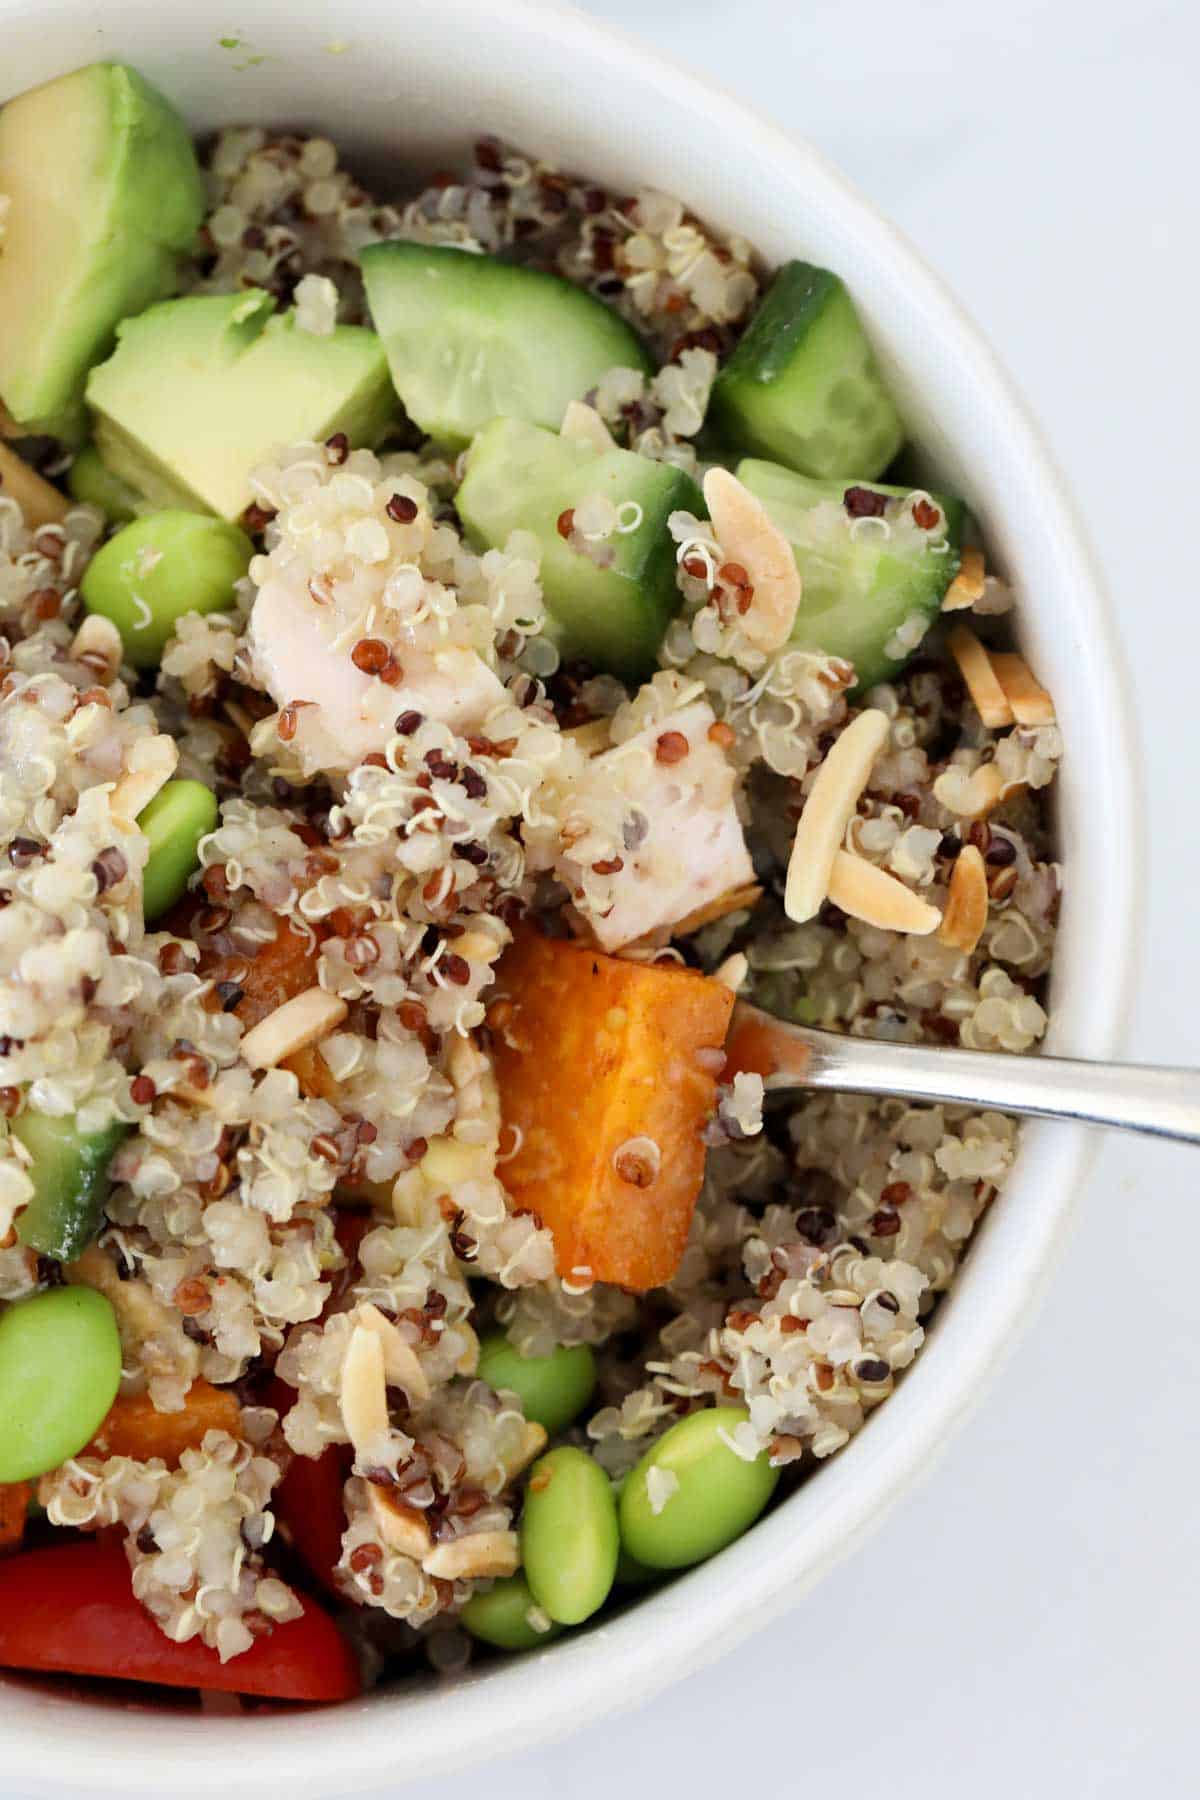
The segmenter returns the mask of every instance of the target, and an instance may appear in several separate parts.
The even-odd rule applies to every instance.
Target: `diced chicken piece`
[[[708,735],[716,720],[708,704],[698,700],[588,761],[564,815],[564,846],[555,870],[576,896],[600,947],[609,952],[689,917],[731,891],[753,884],[754,873],[734,801],[735,774],[719,744]],[[623,834],[615,855],[597,840],[597,822],[620,820]],[[606,868],[619,859],[619,869]]]
[[[345,621],[336,608],[319,606],[308,593],[274,577],[259,588],[250,617],[249,636],[257,676],[280,708],[300,700],[313,704],[316,715],[305,717],[305,762],[328,769],[349,769],[370,753],[385,749],[398,715],[411,710],[439,720],[461,734],[475,730],[505,694],[500,680],[473,648],[449,643],[432,650],[397,644],[391,648],[404,673],[398,686],[360,670],[351,659],[352,644],[346,642]]]

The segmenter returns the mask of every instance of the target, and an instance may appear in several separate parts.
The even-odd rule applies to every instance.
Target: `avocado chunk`
[[[85,392],[94,416],[95,443],[108,469],[159,507],[211,512],[234,522],[252,501],[250,477],[254,468],[283,446],[344,433],[352,447],[375,444],[393,418],[395,403],[383,346],[373,331],[341,325],[325,336],[298,329],[295,312],[276,313],[274,297],[252,288],[233,295],[191,296],[161,303],[119,326],[115,354],[91,372]]]
[[[467,535],[478,548],[502,547],[513,530],[531,531],[541,546],[541,580],[548,616],[547,630],[565,660],[578,658],[627,680],[638,680],[652,669],[665,630],[681,601],[676,581],[676,548],[668,528],[669,515],[680,508],[702,516],[705,504],[695,483],[683,470],[617,447],[604,451],[521,421],[497,418],[476,436],[466,459],[467,472],[455,501]],[[563,537],[564,515],[597,497],[621,509],[621,527],[602,541],[577,547],[571,530]]]
[[[10,200],[0,240],[0,395],[13,418],[31,430],[71,434],[82,416],[80,405],[87,370],[110,351],[118,321],[175,291],[180,255],[189,249],[204,215],[204,189],[192,145],[184,123],[160,94],[130,67],[99,62],[24,93],[0,110],[0,192]]]

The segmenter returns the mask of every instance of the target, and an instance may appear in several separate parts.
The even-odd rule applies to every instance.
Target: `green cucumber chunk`
[[[453,247],[391,241],[367,246],[360,259],[372,319],[385,344],[395,388],[410,419],[426,434],[452,449],[461,449],[488,420],[504,415],[557,430],[569,401],[582,399],[608,370],[619,365],[650,372],[652,366],[637,335],[611,307],[564,278]]]
[[[232,607],[236,582],[246,575],[255,549],[250,539],[237,527],[225,521],[184,509],[148,513],[124,526],[94,556],[82,577],[81,592],[86,611],[106,616],[120,631],[126,657],[138,669],[156,668],[181,616],[189,612],[207,613]]]
[[[13,417],[27,426],[62,435],[76,426],[87,371],[110,351],[118,323],[175,290],[180,256],[189,250],[206,210],[203,183],[187,127],[166,100],[130,67],[103,61],[75,71],[9,100],[0,113],[0,190],[9,200],[0,255],[0,393]]]
[[[816,478],[878,476],[897,453],[904,439],[903,427],[845,286],[835,274],[795,260],[780,268],[746,331],[715,380],[709,417],[737,448],[769,457]]]
[[[199,845],[202,838],[217,827],[219,805],[213,792],[197,780],[185,779],[169,780],[137,818],[138,828],[148,840],[149,854],[143,875],[143,913],[148,924],[163,916],[185,893],[190,876],[199,865]]]
[[[967,514],[964,502],[950,496],[868,482],[817,482],[770,462],[748,459],[738,464],[736,475],[761,502],[791,544],[802,579],[802,597],[791,639],[797,646],[840,658],[853,665],[860,690],[893,677],[910,658],[939,612],[946,591],[957,572]]]
[[[502,547],[515,529],[531,531],[541,546],[541,580],[549,619],[547,629],[565,660],[578,658],[625,679],[638,680],[653,668],[664,633],[679,604],[675,547],[668,528],[669,515],[679,508],[704,516],[703,496],[684,471],[619,448],[603,451],[516,419],[496,419],[479,433],[471,447],[455,503],[470,541],[478,548]],[[634,529],[615,531],[589,555],[564,539],[558,527],[562,515],[597,495],[610,501]]]
[[[553,1622],[539,1630],[529,1617],[540,1609],[523,1575],[518,1573],[495,1581],[488,1590],[476,1589],[459,1614],[461,1622],[470,1635],[478,1640],[511,1652],[528,1650],[549,1642],[561,1633],[563,1627]]]
[[[113,525],[127,523],[136,516],[141,500],[136,491],[108,469],[95,445],[89,444],[79,451],[71,465],[67,478],[68,491],[76,501],[97,507]]]
[[[0,1483],[27,1480],[52,1470],[83,1449],[94,1435],[115,1399],[121,1374],[121,1345],[113,1307],[104,1296],[84,1286],[54,1288],[15,1302],[0,1318]]]
[[[99,1232],[103,1221],[104,1205],[110,1189],[109,1162],[130,1127],[119,1120],[93,1133],[80,1132],[73,1117],[54,1117],[34,1111],[24,1111],[9,1128],[32,1157],[28,1172],[34,1184],[34,1196],[16,1217],[16,1235],[25,1246],[64,1262],[76,1259]]]
[[[551,1437],[562,1430],[584,1410],[593,1393],[597,1380],[594,1354],[589,1345],[559,1346],[547,1356],[522,1356],[501,1330],[486,1335],[480,1345],[477,1376],[495,1390],[513,1391],[520,1400],[525,1419],[542,1426]]]
[[[382,343],[363,327],[338,325],[330,334],[318,335],[298,328],[295,312],[277,313],[275,300],[262,290],[250,289],[230,295],[193,295],[160,304],[121,324],[113,356],[90,372],[86,393],[94,418],[94,439],[107,467],[156,506],[213,513],[237,521],[252,501],[251,472],[284,446],[344,433],[352,447],[375,445],[394,419],[395,403]]]

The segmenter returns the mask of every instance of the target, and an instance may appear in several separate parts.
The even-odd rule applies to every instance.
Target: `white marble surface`
[[[1194,1153],[1110,1142],[1094,1170],[1066,1263],[1042,1312],[981,1411],[949,1447],[933,1479],[901,1505],[867,1547],[825,1580],[793,1614],[681,1689],[566,1742],[451,1779],[406,1788],[413,1800],[598,1800],[613,1793],[708,1800],[740,1793],[874,1795],[893,1800],[1081,1800],[1196,1795],[1200,1776],[1196,1659],[1200,1598],[1199,1282],[1185,1249],[1200,1170]],[[1151,836],[1144,977],[1127,1044],[1138,1056],[1195,1061],[1200,971],[1194,924],[1200,865],[1192,800],[1200,727],[1190,678],[1200,659],[1200,585],[1193,551],[1200,371],[1197,344],[1200,13],[1192,0],[917,0],[735,0],[591,0],[591,10],[686,59],[820,144],[924,250],[976,316],[1030,397],[1083,505],[1118,604],[1144,730]]]

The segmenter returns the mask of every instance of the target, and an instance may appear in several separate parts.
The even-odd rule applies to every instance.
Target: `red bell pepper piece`
[[[91,1538],[19,1554],[0,1562],[0,1667],[86,1675],[303,1702],[331,1702],[355,1697],[361,1686],[356,1659],[330,1617],[312,1601],[302,1597],[303,1617],[276,1626],[242,1654],[222,1664],[217,1652],[196,1639],[181,1644],[170,1641],[133,1595],[129,1565],[118,1543]]]
[[[0,1554],[17,1550],[23,1539],[27,1509],[32,1495],[31,1483],[23,1482],[0,1485]]]
[[[286,1537],[314,1578],[328,1591],[345,1600],[334,1580],[333,1570],[340,1558],[342,1537],[347,1523],[342,1493],[352,1465],[353,1453],[348,1446],[334,1445],[327,1449],[316,1459],[295,1455],[273,1496],[272,1506]]]

